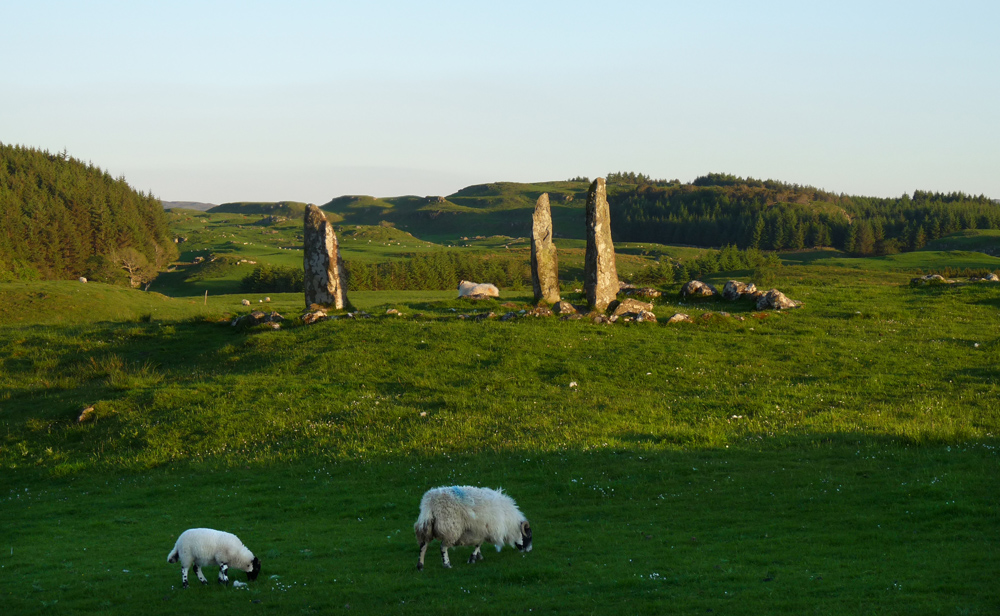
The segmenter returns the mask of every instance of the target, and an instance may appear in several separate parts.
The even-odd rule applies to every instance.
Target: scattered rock
[[[491,311],[486,313],[481,313],[473,317],[473,320],[477,321],[481,321],[494,318],[496,317],[496,314]]]
[[[543,306],[538,306],[531,310],[526,313],[526,316],[541,317],[549,317],[553,316],[553,312],[550,308]]]
[[[251,304],[250,300],[244,299],[240,303],[244,306],[250,306]]]
[[[609,324],[614,322],[608,316],[601,314],[594,314],[590,317],[593,324]]]
[[[697,280],[691,280],[683,286],[680,292],[682,297],[687,297],[691,296],[696,297],[710,297],[718,294],[718,292],[714,286]]]
[[[327,312],[323,310],[316,310],[316,311],[307,313],[302,316],[303,322],[308,325],[321,321],[326,320],[328,317]]]
[[[636,296],[650,298],[654,298],[661,297],[662,293],[659,291],[651,287],[637,287],[629,283],[620,281],[619,293],[628,296]]]
[[[770,289],[759,298],[756,306],[757,310],[773,309],[778,310],[796,308],[800,306],[802,302],[792,300],[776,289]]]
[[[386,315],[391,315],[402,316],[401,312],[394,308],[391,308],[386,311]]]
[[[561,321],[576,320],[581,320],[585,317],[583,315],[578,313],[570,314],[561,316],[560,319]]]
[[[532,282],[535,302],[545,301],[550,304],[554,304],[560,301],[558,277],[558,263],[556,247],[553,242],[552,221],[548,193],[543,193],[537,200],[533,215],[530,261]]]
[[[747,284],[736,280],[730,280],[725,283],[722,293],[723,298],[732,301],[738,300],[747,296],[757,294],[757,287],[752,283]]]
[[[669,324],[682,322],[693,323],[693,319],[688,315],[683,313],[675,313],[665,322]]]
[[[340,253],[336,235],[333,228],[322,211],[316,206],[311,204],[307,206],[304,218],[304,257],[305,305],[318,304],[332,307],[339,310],[348,307],[346,272]]]
[[[619,319],[626,321],[647,322],[656,322],[656,318],[652,311],[653,304],[640,301],[633,298],[627,298],[615,305],[611,316],[612,321]]]
[[[584,271],[585,291],[588,303],[592,310],[603,312],[616,298],[619,288],[614,249],[611,233],[609,208],[606,196],[605,178],[597,178],[590,187],[586,207],[586,249]]]
[[[947,279],[938,274],[930,274],[911,279],[910,284],[913,286],[925,286],[945,284],[954,284],[956,280]]]
[[[557,314],[564,315],[575,314],[579,311],[573,305],[568,302],[564,301],[558,301],[553,307],[553,311]]]
[[[285,319],[280,314],[276,312],[267,313],[255,310],[249,314],[234,318],[231,324],[233,327],[248,328],[265,323],[278,324]],[[278,329],[272,325],[270,326],[274,329]]]
[[[516,318],[517,317],[517,313],[513,311],[510,311],[501,316],[499,320],[504,322],[512,320]]]
[[[991,272],[986,274],[983,278],[984,281],[996,282],[1000,282],[1000,277],[995,273]]]

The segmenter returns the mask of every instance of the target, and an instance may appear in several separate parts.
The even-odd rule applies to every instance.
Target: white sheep
[[[183,587],[188,588],[188,570],[193,564],[195,573],[203,584],[209,583],[201,571],[203,566],[221,566],[218,578],[219,583],[228,583],[227,569],[231,567],[247,572],[248,581],[256,580],[261,568],[260,560],[247,548],[243,544],[240,539],[231,533],[205,528],[195,528],[184,531],[177,540],[173,549],[168,555],[167,563],[181,562]]]
[[[468,486],[448,486],[428,490],[421,499],[419,516],[414,526],[416,537],[420,547],[417,569],[423,570],[426,548],[435,539],[441,540],[441,552],[444,567],[451,567],[447,549],[453,546],[476,546],[467,563],[471,564],[483,559],[480,549],[482,542],[494,543],[498,552],[504,544],[510,545],[525,553],[532,550],[532,533],[529,523],[512,498],[498,490]]]
[[[499,297],[499,290],[495,285],[488,283],[478,283],[461,280],[458,286],[459,298],[472,296],[481,297]]]

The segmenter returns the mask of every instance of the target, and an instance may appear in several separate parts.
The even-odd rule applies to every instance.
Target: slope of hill
[[[174,244],[169,235],[166,215],[159,200],[148,194],[137,192],[121,178],[115,179],[99,168],[62,153],[55,154],[26,147],[0,144],[0,279],[25,278],[62,278],[78,276],[96,268],[111,273],[116,272],[115,256],[128,253],[132,259],[163,266],[175,253]]]
[[[166,210],[173,209],[187,209],[201,211],[206,211],[217,206],[217,204],[199,202],[185,201],[167,201],[161,200],[162,207]]]
[[[307,204],[299,202],[289,201],[282,201],[278,202],[239,202],[225,203],[206,210],[212,213],[231,213],[254,214],[262,214],[291,217],[300,217],[304,215],[305,209]]]

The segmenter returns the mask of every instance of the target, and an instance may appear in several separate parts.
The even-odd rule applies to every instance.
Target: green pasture
[[[505,322],[483,316],[530,309],[530,290],[504,291],[499,301],[455,300],[454,290],[350,293],[352,304],[372,316],[302,324],[303,295],[208,292],[178,276],[167,294],[70,281],[0,283],[0,604],[5,614],[236,612],[240,613],[853,614],[993,614],[1000,610],[1000,515],[996,494],[1000,493],[1000,283],[910,288],[911,276],[938,268],[997,268],[996,258],[980,253],[925,251],[872,260],[815,252],[783,255],[785,265],[772,272],[774,285],[804,306],[784,313],[758,312],[750,302],[681,299],[673,286],[654,305],[659,324],[606,325],[526,316]],[[434,546],[421,573],[412,529],[423,490],[450,483],[501,486],[516,499],[535,529],[533,552],[484,550],[485,561],[467,566],[468,548],[452,549],[453,570],[442,569]],[[178,534],[197,525],[233,531],[263,560],[263,575],[247,587],[180,587],[180,567],[164,562]],[[212,252],[232,241],[234,257],[247,258],[253,230],[231,218],[223,224],[194,222]],[[620,246],[619,268],[641,267],[659,257],[694,256],[685,249],[639,244]],[[242,301],[287,317],[280,330],[233,328],[231,318],[248,312]],[[581,247],[559,246],[565,281],[570,281]],[[486,235],[462,250],[507,251]],[[381,240],[387,255],[403,237],[364,227]],[[751,278],[753,271],[714,273],[709,282]],[[690,314],[695,323],[664,324],[676,311]]]

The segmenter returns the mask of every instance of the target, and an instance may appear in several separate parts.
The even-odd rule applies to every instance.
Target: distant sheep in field
[[[528,521],[518,508],[513,499],[499,490],[467,486],[452,486],[429,489],[422,497],[419,516],[414,526],[416,537],[420,547],[417,569],[422,571],[427,547],[434,539],[440,540],[443,566],[451,568],[447,549],[454,546],[476,546],[468,561],[471,564],[483,559],[480,549],[483,542],[495,544],[498,553],[504,544],[510,545],[523,552],[530,552],[532,548],[532,532]]]
[[[240,303],[244,306],[250,306],[251,304],[250,300],[244,299]]]
[[[249,581],[253,581],[257,578],[261,568],[260,560],[247,548],[243,544],[240,539],[231,533],[205,528],[197,528],[184,531],[177,540],[167,559],[167,563],[181,562],[183,587],[188,588],[188,570],[193,565],[196,576],[204,584],[208,583],[202,572],[204,566],[220,566],[218,582],[228,584],[227,570],[230,566],[246,572]]]
[[[458,286],[459,297],[470,297],[476,299],[491,297],[499,297],[499,290],[495,285],[488,283],[478,283],[461,280]]]

